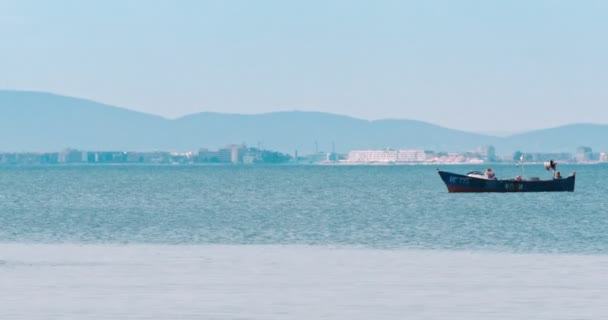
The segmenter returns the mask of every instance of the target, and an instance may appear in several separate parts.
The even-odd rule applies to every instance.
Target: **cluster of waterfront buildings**
[[[59,152],[39,153],[0,153],[0,165],[25,164],[133,164],[141,163],[158,164],[269,164],[282,164],[286,163],[299,164],[344,164],[348,165],[365,164],[473,164],[502,162],[509,163],[522,161],[529,162],[542,162],[552,160],[564,163],[591,163],[608,162],[608,154],[604,152],[597,153],[588,147],[579,147],[576,153],[527,153],[517,152],[501,157],[496,155],[494,146],[485,146],[463,153],[440,152],[425,150],[406,150],[384,149],[352,150],[345,154],[319,152],[301,157],[297,152],[293,155],[234,144],[215,150],[203,148],[196,152],[137,152],[115,151],[87,151],[68,149]]]
[[[453,153],[439,152],[424,150],[395,150],[391,149],[381,150],[353,150],[349,152],[344,162],[352,164],[388,164],[411,163],[446,164],[462,164],[491,163],[502,162],[506,163],[521,162],[543,162],[551,160],[558,161],[565,163],[591,163],[608,162],[608,154],[605,152],[596,153],[589,147],[578,147],[576,154],[566,152],[556,153],[524,153],[520,151],[503,156],[497,156],[494,146],[484,146],[474,150],[462,153]]]
[[[475,163],[492,162],[493,159],[483,156],[474,155],[472,156],[466,154],[456,153],[445,153],[422,150],[351,150],[344,162],[352,164],[374,164],[409,163]]]
[[[197,152],[166,152],[162,151],[148,152],[106,151],[85,151],[74,149],[68,149],[58,152],[36,153],[0,153],[0,164],[123,164],[136,164],[140,163],[159,164],[183,164],[206,163],[246,164],[263,163],[283,163],[291,161],[291,156],[277,152],[246,147],[245,145],[231,145],[214,151],[207,149],[202,149]]]

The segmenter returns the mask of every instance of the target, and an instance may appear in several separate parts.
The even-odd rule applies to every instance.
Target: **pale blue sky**
[[[202,111],[254,113],[282,110],[314,110],[345,114],[368,119],[389,118],[409,118],[472,131],[516,131],[579,122],[608,123],[608,1],[567,1],[323,1],[139,1],[117,0],[91,1],[68,0],[40,1],[0,1],[0,88],[38,90],[81,97],[170,117]]]

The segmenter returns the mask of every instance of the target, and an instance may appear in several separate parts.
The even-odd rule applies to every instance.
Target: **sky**
[[[515,132],[581,122],[608,123],[608,1],[461,0],[395,1],[317,0],[295,1],[271,0],[186,0],[18,1],[0,0],[0,89],[37,90],[79,97],[173,118],[196,112],[258,113],[285,110],[309,110],[343,114],[366,119],[396,118],[421,120],[452,128],[486,133]]]

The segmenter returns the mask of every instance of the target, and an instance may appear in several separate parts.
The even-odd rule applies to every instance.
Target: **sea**
[[[608,311],[608,165],[558,165],[563,176],[576,171],[576,191],[570,193],[449,194],[435,169],[462,173],[485,170],[485,165],[298,166],[294,165],[257,166],[191,165],[60,165],[51,166],[0,166],[0,319],[607,319]],[[551,178],[541,165],[492,165],[498,178],[529,177]]]

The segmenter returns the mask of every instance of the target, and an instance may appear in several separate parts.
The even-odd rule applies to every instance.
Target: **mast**
[[[522,173],[521,175],[523,179],[525,176],[525,172],[524,163],[525,155],[523,152],[520,157],[520,160],[518,164],[521,168]]]

